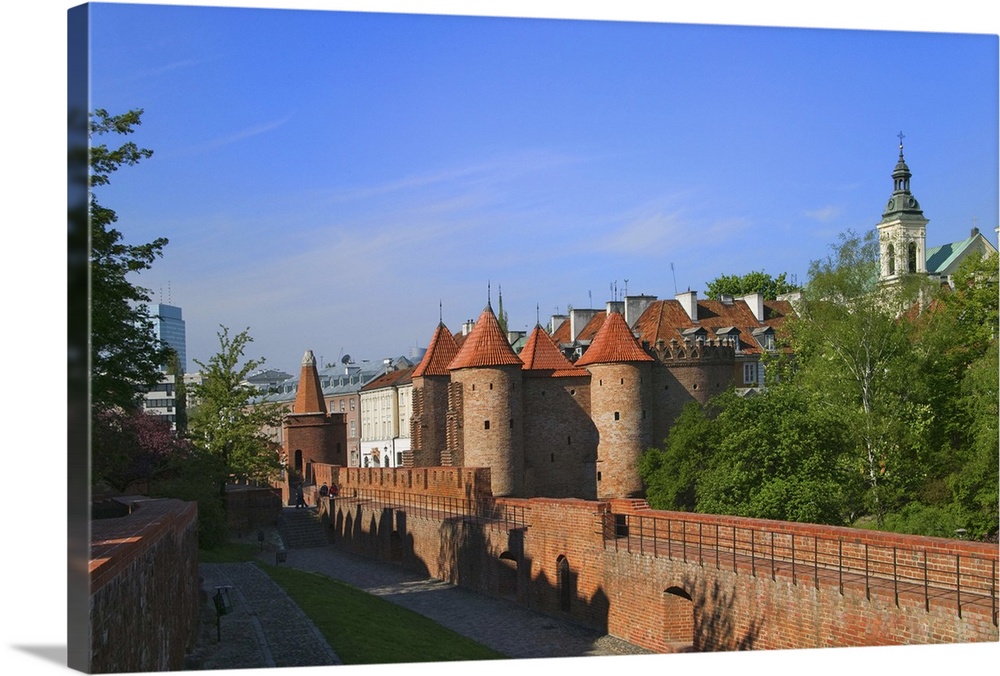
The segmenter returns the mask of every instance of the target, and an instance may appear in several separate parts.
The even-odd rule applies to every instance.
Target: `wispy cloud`
[[[192,155],[200,154],[267,133],[279,128],[293,118],[290,114],[282,118],[241,129],[231,134],[213,139],[204,143],[189,147],[177,154]]]
[[[802,212],[806,218],[823,223],[827,223],[832,221],[839,217],[843,211],[843,208],[831,205],[827,205],[819,208]]]

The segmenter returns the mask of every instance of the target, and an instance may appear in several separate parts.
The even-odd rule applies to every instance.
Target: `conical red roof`
[[[491,308],[488,304],[481,314],[473,329],[467,337],[455,358],[449,366],[451,370],[463,368],[513,365],[522,366],[522,361],[513,350],[496,317]]]
[[[518,357],[524,362],[524,370],[533,372],[537,375],[565,376],[588,375],[587,371],[576,367],[565,357],[551,337],[538,325],[529,336]]]
[[[458,353],[459,349],[454,337],[443,323],[439,324],[421,361],[413,372],[412,377],[449,375],[448,366]]]
[[[599,363],[632,362],[655,361],[641,347],[621,314],[616,312],[611,312],[594,338],[590,346],[576,362],[576,367]]]
[[[306,350],[302,361],[300,377],[292,412],[296,414],[317,413],[326,413],[326,407],[322,392],[322,388],[316,367],[315,359],[311,350]]]

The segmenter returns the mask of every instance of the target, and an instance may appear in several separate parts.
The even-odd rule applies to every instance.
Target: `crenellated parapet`
[[[673,338],[668,342],[661,339],[651,346],[647,343],[643,343],[643,348],[661,364],[671,366],[702,363],[734,363],[736,351],[735,339],[728,339],[692,340],[685,338],[682,343]]]

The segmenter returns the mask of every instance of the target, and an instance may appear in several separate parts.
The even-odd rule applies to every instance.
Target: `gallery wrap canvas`
[[[995,252],[997,237],[997,36],[976,26],[902,25],[895,15],[861,26],[851,21],[750,20],[745,13],[704,16],[548,9],[316,5],[295,8],[94,2],[66,9],[70,166],[67,662],[75,670],[100,673],[269,668],[281,673],[332,666],[381,671],[535,668],[783,668],[829,661],[875,659],[915,663],[996,654],[996,547],[954,537],[921,539],[852,528],[649,509],[638,481],[638,453],[666,436],[621,441],[636,453],[616,468],[616,421],[642,431],[676,402],[666,394],[627,402],[644,387],[674,387],[635,363],[722,355],[725,326],[699,314],[697,302],[718,275],[766,270],[802,285],[842,232],[871,230],[889,217],[896,192],[920,199],[928,248],[983,238]],[[181,327],[186,362],[160,397],[142,397],[154,409],[240,335],[248,337],[242,357],[277,375],[251,403],[276,400],[284,415],[269,427],[275,472],[267,482],[233,472],[222,502],[205,499],[154,474],[100,480],[90,406],[98,387],[88,358],[94,303],[88,285],[86,213],[91,196],[117,216],[107,224],[133,245],[168,239],[128,280],[145,290],[155,323]],[[679,349],[644,341],[634,321],[619,338],[640,351],[587,364],[586,351],[614,340],[610,319],[560,355],[570,365],[525,367],[535,329],[554,336],[560,322],[626,315],[637,297],[694,310]],[[86,190],[87,146],[131,143],[141,155],[88,170],[109,179]],[[384,421],[370,416],[377,388],[395,398]],[[320,541],[300,540],[291,523],[313,517]],[[636,388],[601,397],[599,387],[635,376]],[[421,457],[435,424],[447,453]],[[24,639],[20,659],[52,663]],[[448,378],[439,408],[430,403],[435,378]],[[205,524],[217,505],[224,505],[213,541]],[[755,325],[766,330],[764,298]],[[449,357],[436,372],[435,348]]]

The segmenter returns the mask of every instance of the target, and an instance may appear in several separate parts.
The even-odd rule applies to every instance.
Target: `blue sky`
[[[252,354],[295,374],[305,348],[332,362],[342,354],[376,360],[427,345],[442,303],[444,322],[454,331],[485,307],[489,283],[495,308],[499,287],[513,328],[527,329],[568,307],[603,306],[614,290],[669,297],[688,288],[702,292],[713,277],[761,270],[805,280],[810,260],[824,256],[841,231],[873,228],[889,193],[901,130],[914,191],[929,219],[928,247],[965,238],[976,221],[995,243],[997,222],[997,36],[519,18],[436,16],[268,9],[97,4],[92,6],[91,108],[146,110],[134,141],[155,151],[152,159],[118,173],[97,197],[116,211],[129,241],[169,237],[166,255],[136,281],[185,310],[190,371],[215,350],[217,325],[252,330]]]

